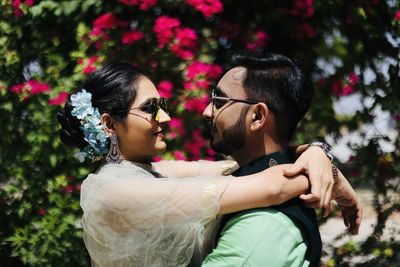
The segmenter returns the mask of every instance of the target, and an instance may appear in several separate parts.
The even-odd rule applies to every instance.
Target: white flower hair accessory
[[[80,162],[84,162],[85,158],[89,158],[93,161],[99,160],[108,153],[109,147],[109,137],[104,129],[106,127],[100,123],[100,114],[97,108],[93,108],[91,100],[93,95],[84,89],[82,91],[71,95],[71,103],[74,108],[72,109],[71,114],[79,119],[81,124],[80,128],[84,134],[84,140],[89,144],[74,155]]]

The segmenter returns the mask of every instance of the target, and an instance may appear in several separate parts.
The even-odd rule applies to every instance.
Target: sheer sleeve
[[[152,164],[154,170],[166,176],[171,176],[180,178],[185,177],[191,177],[203,175],[228,175],[238,168],[238,164],[233,160],[211,161],[204,160],[194,161],[184,161],[180,160],[178,161],[168,160],[165,160],[153,163]]]
[[[227,186],[231,180],[232,176],[205,176],[193,178],[156,178],[146,171],[132,164],[105,165],[98,173],[89,175],[82,185],[81,196],[81,206],[84,213],[83,218],[84,240],[92,259],[97,266],[186,266],[191,258],[195,244],[204,230],[204,225],[214,219],[219,209],[219,201]]]

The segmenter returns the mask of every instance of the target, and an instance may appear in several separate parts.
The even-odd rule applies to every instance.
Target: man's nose
[[[203,112],[203,114],[202,114],[204,118],[208,119],[212,119],[212,103],[210,102],[207,106]]]

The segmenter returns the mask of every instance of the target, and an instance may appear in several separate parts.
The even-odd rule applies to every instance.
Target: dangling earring
[[[120,149],[119,151],[118,138],[116,134],[112,134],[111,138],[111,142],[109,151],[106,157],[106,162],[109,163],[117,164],[121,163],[122,159]]]

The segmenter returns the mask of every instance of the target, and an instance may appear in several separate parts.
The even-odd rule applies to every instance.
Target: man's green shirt
[[[309,266],[309,262],[305,258],[307,246],[300,230],[293,221],[281,212],[274,209],[266,208],[245,211],[238,214],[227,222],[221,233],[221,237],[216,248],[207,257],[201,266],[206,267],[216,267],[229,266],[233,267],[248,266],[258,267],[265,266],[271,267],[296,266]]]

